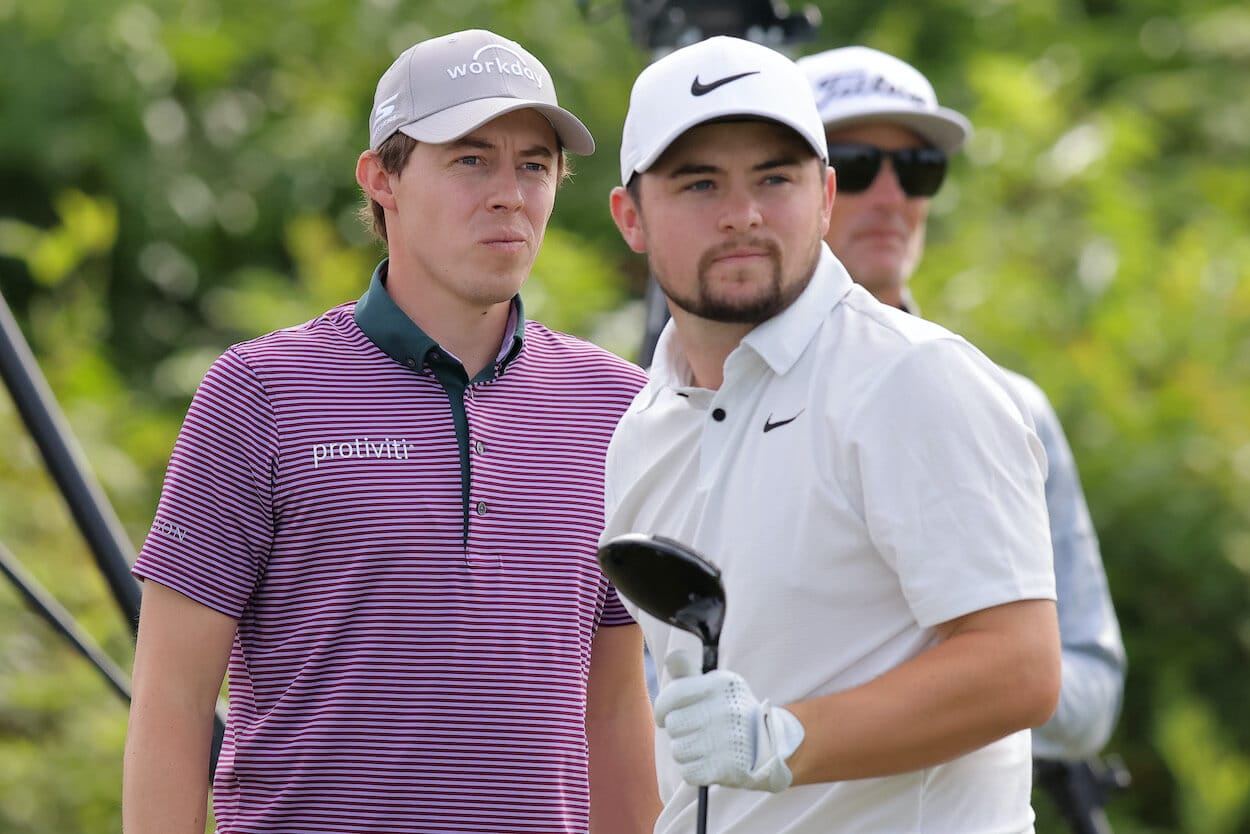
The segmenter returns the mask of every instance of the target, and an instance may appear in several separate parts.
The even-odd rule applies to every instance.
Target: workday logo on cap
[[[505,75],[524,77],[541,89],[543,85],[542,76],[527,65],[524,56],[502,44],[490,44],[479,49],[473,54],[468,62],[446,67],[447,75],[453,79],[496,72]],[[494,58],[482,56],[489,50],[505,53],[503,58],[496,54]]]
[[[477,28],[423,41],[403,52],[379,80],[370,121],[370,147],[375,151],[397,131],[418,141],[439,144],[455,141],[498,117],[515,110],[532,109],[544,116],[555,130],[563,146],[574,153],[588,154],[594,151],[594,140],[579,119],[559,106],[554,86],[545,67],[518,43]]]

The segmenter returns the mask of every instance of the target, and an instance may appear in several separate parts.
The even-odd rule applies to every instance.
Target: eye
[[[473,155],[461,157],[456,160],[457,164],[469,166],[476,166],[484,163],[484,160],[481,156]]]
[[[694,192],[707,192],[714,188],[715,184],[712,180],[707,179],[690,181],[682,187],[682,190]]]
[[[549,166],[541,162],[526,162],[521,166],[527,171],[539,173],[544,173],[549,170]]]

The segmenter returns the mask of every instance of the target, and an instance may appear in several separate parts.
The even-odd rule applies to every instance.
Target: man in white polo
[[[1043,483],[1044,457],[1025,410],[1003,386],[999,370],[966,341],[933,324],[880,304],[853,281],[823,243],[835,192],[821,120],[799,69],[766,47],[731,38],[714,38],[669,54],[643,71],[633,87],[621,148],[622,185],[611,193],[612,213],[626,243],[647,257],[673,316],[659,340],[649,382],[620,421],[608,453],[606,540],[623,533],[661,534],[692,546],[721,569],[727,600],[718,671],[699,674],[697,639],[631,608],[656,658],[665,658],[655,710],[663,811],[656,832],[674,834],[695,829],[697,786],[711,785],[709,830],[739,834],[1020,834],[1031,830],[1029,729],[1050,717],[1059,690],[1059,649]]]

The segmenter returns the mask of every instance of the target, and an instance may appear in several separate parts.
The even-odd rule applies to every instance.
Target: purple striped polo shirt
[[[602,526],[604,452],[617,421],[645,380],[642,370],[584,341],[525,321],[518,297],[512,311],[516,329],[494,365],[472,380],[395,306],[384,290],[385,261],[364,297],[301,325],[234,346],[212,365],[195,395],[172,454],[154,522],[135,566],[136,575],[165,585],[240,621],[229,664],[230,718],[214,784],[214,809],[221,834],[296,832],[585,832],[589,809],[584,709],[592,638],[598,626],[633,622],[598,568],[594,553]]]

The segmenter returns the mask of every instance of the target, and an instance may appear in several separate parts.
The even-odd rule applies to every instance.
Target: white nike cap
[[[554,86],[546,68],[518,43],[477,28],[419,42],[401,54],[379,80],[370,119],[370,147],[375,151],[397,131],[419,141],[439,144],[457,140],[491,120],[514,110],[533,109],[546,117],[567,149],[582,156],[593,152],[595,145],[589,130],[572,113],[559,107]]]
[[[623,131],[621,151],[621,182],[627,185],[634,174],[645,172],[678,137],[696,125],[733,116],[767,119],[791,128],[807,141],[822,160],[828,159],[824,128],[805,77],[793,61],[781,53],[760,44],[728,36],[716,36],[672,52],[643,69],[633,85]]]
[[[972,131],[971,122],[959,112],[939,105],[933,87],[926,77],[911,65],[889,54],[864,46],[851,46],[830,50],[798,59],[797,63],[808,80],[825,126],[829,130],[862,122],[879,121],[895,123],[914,131],[934,146],[952,154],[960,149]]]

